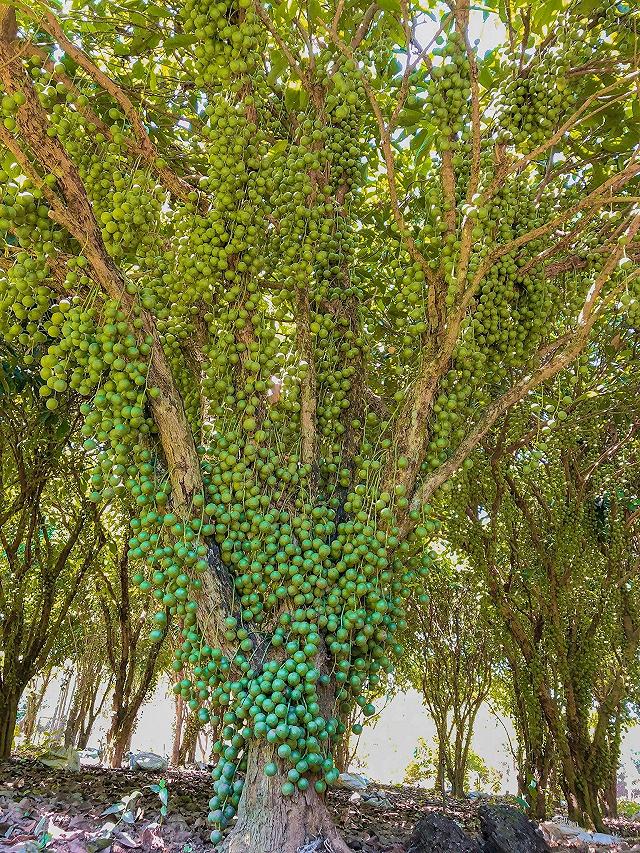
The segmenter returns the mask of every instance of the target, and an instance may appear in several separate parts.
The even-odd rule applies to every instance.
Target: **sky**
[[[480,53],[483,54],[501,44],[505,43],[506,37],[506,30],[497,14],[489,14],[486,21],[482,12],[472,9],[469,20],[469,37],[472,44],[475,40],[479,40]],[[417,28],[416,35],[418,42],[423,46],[427,45],[436,33],[440,25],[428,19],[425,23],[421,23]]]

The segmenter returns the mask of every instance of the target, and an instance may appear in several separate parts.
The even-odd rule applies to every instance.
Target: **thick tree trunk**
[[[264,765],[274,760],[281,767],[276,755],[274,746],[263,742],[253,742],[250,746],[245,784],[239,805],[237,823],[223,844],[223,853],[303,853],[314,853],[318,851],[337,853],[350,853],[350,848],[341,840],[329,814],[323,796],[317,793],[312,784],[307,791],[296,791],[292,797],[282,795],[281,786],[286,779],[286,774],[267,777],[263,771]]]
[[[0,694],[0,760],[7,760],[10,756],[13,742],[17,719],[19,696],[20,694],[16,691],[5,691]]]
[[[453,775],[450,781],[452,790],[451,791],[452,796],[458,798],[463,798],[465,793],[464,788],[464,766],[460,765],[455,765]]]
[[[597,790],[590,786],[587,780],[578,778],[573,773],[568,779],[566,770],[562,781],[562,785],[567,803],[568,817],[582,826],[593,826],[597,832],[605,832],[606,830],[598,801]]]
[[[617,768],[614,773],[610,774],[609,782],[603,792],[602,799],[602,809],[607,818],[618,818],[617,799]]]
[[[456,723],[456,729],[454,747],[453,751],[450,782],[452,790],[452,796],[459,798],[463,798],[465,794],[465,775],[471,731],[465,733],[462,726]]]
[[[534,749],[530,743],[528,749],[521,759],[518,775],[518,786],[519,794],[528,802],[527,815],[532,819],[542,821],[546,819],[547,802],[550,770],[550,764],[547,750]]]

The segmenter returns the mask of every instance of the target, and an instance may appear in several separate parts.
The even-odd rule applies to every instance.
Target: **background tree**
[[[447,792],[440,787],[439,770],[440,765],[438,757],[439,751],[438,745],[429,746],[424,738],[419,738],[413,757],[406,768],[404,778],[405,783],[412,784],[432,780],[434,789],[439,791],[444,799]],[[502,780],[499,772],[488,766],[484,759],[473,750],[469,749],[466,762],[462,788],[466,791],[472,790],[480,790],[495,794],[500,793]]]
[[[86,749],[94,725],[101,713],[110,694],[113,683],[113,673],[109,671],[103,627],[99,621],[93,621],[87,613],[88,602],[86,598],[83,602],[84,612],[83,617],[83,634],[78,638],[73,659],[74,679],[73,694],[65,725],[64,738],[64,745],[82,750]]]
[[[501,637],[496,637],[496,642],[504,651],[504,659],[498,662],[494,669],[492,681],[491,700],[498,714],[510,719],[515,729],[516,745],[511,744],[513,758],[516,766],[518,793],[531,819],[544,820],[556,800],[555,793],[561,791],[557,784],[556,761],[552,737],[546,724],[543,712],[538,702],[532,699],[531,685],[526,667],[522,666],[517,646],[511,640],[507,633],[503,632]]]
[[[344,851],[321,797],[337,775],[331,750],[354,698],[367,716],[374,712],[367,693],[391,667],[404,601],[433,526],[427,503],[511,405],[574,360],[607,310],[637,310],[630,271],[640,219],[634,209],[638,170],[633,82],[635,35],[627,7],[513,9],[505,47],[482,59],[469,37],[469,3],[434,6],[439,35],[422,45],[419,34],[429,15],[417,2],[279,4],[271,8],[250,0],[170,2],[118,8],[117,18],[100,2],[80,2],[58,20],[45,2],[0,6],[0,76],[5,92],[0,140],[7,152],[2,228],[6,233],[2,298],[5,338],[49,347],[40,361],[48,407],[69,387],[83,395],[84,434],[98,456],[92,497],[97,504],[129,491],[140,510],[132,523],[131,558],[145,563],[144,588],[158,589],[158,603],[184,622],[182,695],[203,702],[202,717],[224,722],[211,816],[216,844],[237,810],[238,822],[225,843],[228,850],[293,852],[309,837],[327,836],[336,851]]]
[[[20,726],[21,734],[27,742],[31,741],[35,733],[39,714],[43,704],[44,697],[52,677],[54,668],[49,660],[47,665],[42,672],[31,681],[27,690],[25,714]]]
[[[397,672],[400,684],[410,686],[422,695],[423,702],[435,724],[437,787],[444,796],[447,781],[454,797],[464,797],[465,780],[469,778],[468,762],[476,717],[491,688],[492,666],[495,658],[493,630],[487,617],[483,591],[478,586],[471,571],[448,560],[444,554],[435,560],[431,571],[407,604],[407,627],[403,636],[404,652],[398,663]]]
[[[99,573],[98,598],[102,621],[101,629],[106,640],[106,662],[110,671],[109,678],[113,685],[112,696],[112,716],[106,739],[104,760],[111,767],[120,768],[125,753],[129,750],[141,708],[155,687],[162,672],[163,644],[149,638],[148,597],[133,586],[130,574],[128,545],[115,535],[111,541],[111,565]],[[155,614],[155,625],[165,629],[168,618],[166,609]]]
[[[602,828],[603,802],[611,810],[611,781],[617,772],[621,731],[632,678],[637,673],[640,624],[638,615],[637,466],[637,414],[628,402],[630,387],[622,370],[619,382],[593,397],[572,381],[575,402],[564,401],[574,415],[541,436],[538,429],[550,413],[534,401],[523,419],[506,422],[488,445],[485,460],[461,485],[456,500],[458,508],[447,527],[450,535],[457,528],[456,545],[464,549],[484,579],[506,639],[503,647],[512,670],[514,702],[526,709],[518,712],[519,729],[533,755],[535,743],[544,744],[543,761],[547,764],[547,730],[569,812],[576,820]],[[538,448],[530,446],[532,422]],[[536,774],[535,783],[544,784],[545,774]]]
[[[0,759],[9,757],[14,734],[19,700],[30,680],[46,669],[49,656],[69,614],[75,598],[102,549],[104,540],[97,509],[85,497],[86,477],[84,452],[78,447],[73,408],[61,407],[54,413],[47,410],[38,394],[38,382],[29,369],[22,367],[14,354],[5,350],[0,368],[0,504]]]
[[[444,796],[445,792],[440,773],[441,762],[438,757],[438,748],[428,744],[425,738],[419,737],[412,758],[405,769],[404,782],[408,784],[414,784],[433,779],[434,787]]]

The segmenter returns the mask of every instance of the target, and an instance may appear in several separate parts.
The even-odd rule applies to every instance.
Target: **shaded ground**
[[[206,817],[211,790],[210,776],[205,772],[167,771],[161,773],[85,768],[78,772],[51,769],[32,760],[16,760],[0,765],[0,853],[35,853],[40,849],[62,853],[97,853],[101,849],[115,853],[131,850],[171,853],[200,853],[210,850]],[[415,824],[426,811],[443,811],[471,833],[477,832],[476,803],[449,799],[444,803],[415,788],[382,786],[377,790],[385,796],[392,807],[375,808],[362,800],[352,800],[352,791],[335,790],[329,794],[329,806],[351,849],[365,853],[402,853]],[[135,790],[141,793],[129,815],[113,829],[111,847],[106,846],[106,832],[101,832],[102,826],[117,819],[112,815],[103,815],[104,811]],[[609,823],[609,831],[625,837],[630,847],[640,840],[640,823],[622,820]],[[161,816],[161,798],[146,786],[156,784],[165,779],[168,793],[166,818]],[[596,848],[582,845],[571,849],[585,852]]]

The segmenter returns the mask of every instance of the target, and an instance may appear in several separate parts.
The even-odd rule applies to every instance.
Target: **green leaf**
[[[406,109],[402,110],[398,118],[398,126],[405,127],[418,124],[423,117],[423,112],[420,110]]]
[[[109,836],[104,836],[93,839],[87,843],[87,853],[98,853],[98,851],[104,850],[109,847],[112,843],[113,839]]]
[[[322,7],[319,0],[309,0],[308,5],[309,13],[309,17],[311,21],[321,21],[325,20]]]
[[[284,95],[285,105],[288,110],[298,110],[300,106],[300,88],[289,85],[285,90],[285,97]]]
[[[377,5],[384,11],[392,13],[401,13],[401,6],[399,0],[378,0]]]
[[[116,814],[120,813],[124,811],[126,807],[124,803],[119,802],[110,806],[101,813],[101,816],[104,816],[112,814]]]
[[[155,4],[151,4],[149,5],[145,5],[144,10],[147,15],[151,17],[160,18],[164,18],[169,17],[169,11],[166,6],[163,6]]]
[[[143,63],[138,59],[133,65],[131,69],[131,75],[133,79],[138,80],[144,80],[146,76],[146,69]]]
[[[178,47],[184,47],[196,44],[198,40],[196,37],[189,34],[180,34],[178,35],[169,37],[168,39],[164,40],[163,45],[164,49],[169,50]]]

